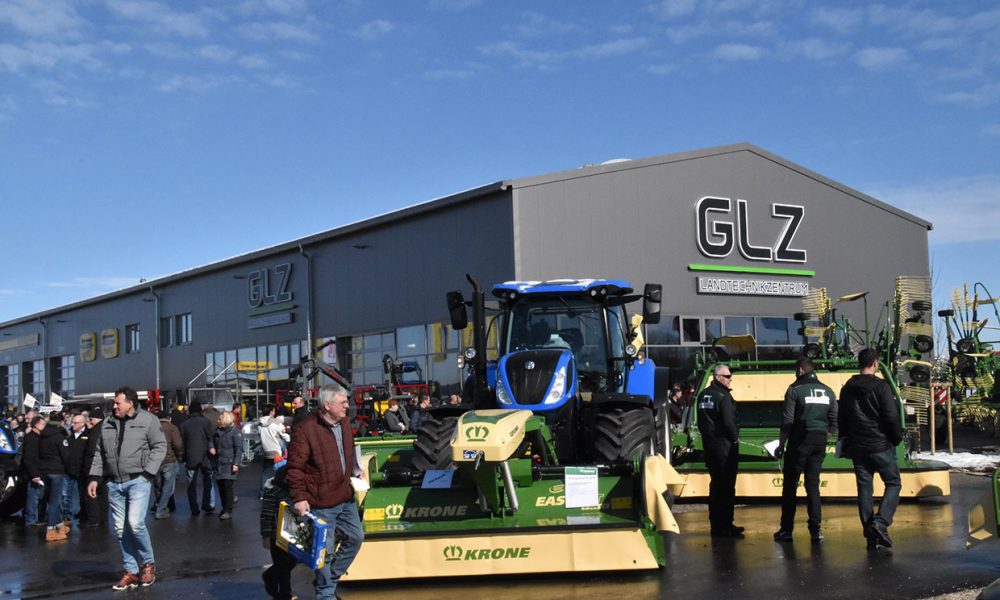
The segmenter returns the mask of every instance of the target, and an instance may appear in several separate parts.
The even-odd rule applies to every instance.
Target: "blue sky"
[[[1000,5],[984,1],[864,3],[781,0],[549,1],[403,0],[397,2],[281,0],[184,1],[126,0],[4,0],[0,5],[0,252],[0,322],[396,209],[501,179],[541,174],[616,158],[637,158],[747,141],[929,220],[936,297],[943,299],[960,282],[982,281],[999,296],[1000,185]]]

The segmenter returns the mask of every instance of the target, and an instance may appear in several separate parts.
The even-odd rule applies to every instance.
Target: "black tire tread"
[[[626,410],[621,408],[617,408],[598,413],[595,417],[594,428],[594,451],[597,462],[609,462],[622,459],[628,459],[649,454],[651,440],[655,439],[653,415],[648,408]]]
[[[458,417],[446,417],[439,419],[432,416],[427,416],[421,425],[414,443],[414,454],[412,460],[413,466],[421,471],[447,469],[453,465],[451,450],[451,441],[458,421]]]

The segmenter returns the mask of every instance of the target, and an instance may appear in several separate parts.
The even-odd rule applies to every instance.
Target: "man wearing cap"
[[[109,509],[107,486],[103,480],[98,482],[97,497],[92,499],[86,490],[89,485],[89,476],[97,451],[100,436],[101,424],[104,419],[104,414],[101,407],[96,407],[88,414],[87,430],[86,434],[88,438],[81,467],[81,506],[83,514],[80,521],[81,527],[93,527],[106,526]]]
[[[97,481],[103,477],[108,480],[108,492],[115,530],[123,558],[124,573],[113,589],[117,591],[141,586],[151,586],[155,580],[155,565],[152,544],[146,525],[153,480],[158,473],[166,451],[166,441],[157,418],[139,407],[137,392],[129,386],[115,391],[114,406],[114,418],[107,419],[101,426],[97,452],[90,473],[92,480],[88,487],[88,495],[95,499],[97,494]]]

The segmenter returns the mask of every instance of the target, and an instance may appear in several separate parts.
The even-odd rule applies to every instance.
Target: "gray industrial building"
[[[67,396],[110,391],[122,385],[179,393],[189,387],[241,384],[273,391],[289,385],[289,372],[311,343],[359,384],[381,382],[383,354],[418,363],[425,380],[438,382],[444,392],[456,389],[461,378],[455,359],[466,340],[448,328],[445,291],[468,288],[464,274],[471,273],[486,287],[499,281],[565,278],[622,278],[640,288],[644,282],[664,284],[664,319],[645,331],[649,356],[679,379],[688,375],[692,357],[709,339],[726,334],[753,333],[759,358],[790,356],[803,341],[791,316],[801,310],[801,296],[811,288],[826,287],[832,296],[867,290],[874,307],[891,298],[896,275],[929,276],[927,234],[930,223],[747,143],[637,160],[616,161],[548,175],[501,181],[318,234],[0,324],[0,403],[20,404],[26,392],[43,399],[52,391]]]

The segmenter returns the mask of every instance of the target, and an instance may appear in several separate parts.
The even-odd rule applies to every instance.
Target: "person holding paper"
[[[888,530],[899,502],[901,479],[895,448],[903,441],[900,404],[888,383],[875,375],[879,370],[878,354],[872,348],[865,348],[858,355],[860,374],[852,377],[841,389],[839,431],[845,454],[852,459],[857,483],[859,512],[869,551],[893,546]],[[879,474],[886,487],[877,514],[874,509],[873,492],[873,478],[875,473]]]
[[[820,472],[826,453],[828,435],[836,435],[838,414],[836,397],[832,389],[820,382],[816,374],[813,362],[809,358],[803,357],[795,361],[797,379],[786,391],[783,407],[783,421],[778,445],[774,453],[776,458],[784,458],[783,468],[782,510],[780,528],[773,536],[776,541],[791,541],[795,518],[797,487],[800,475],[804,474],[808,514],[808,525],[811,541],[822,541],[821,522]]]
[[[328,384],[320,388],[318,411],[307,416],[294,428],[288,452],[286,477],[295,512],[300,516],[310,512],[323,519],[335,529],[338,535],[328,535],[327,563],[317,571],[314,586],[317,600],[333,600],[336,596],[337,584],[361,549],[364,534],[350,479],[351,475],[364,479],[365,473],[358,463],[350,422],[347,416],[349,403],[347,390],[337,384]],[[339,538],[340,544],[335,547],[335,538]]]
[[[709,515],[712,537],[744,538],[744,528],[734,525],[735,488],[738,471],[739,441],[739,427],[736,420],[735,402],[731,393],[732,374],[728,365],[720,364],[714,368],[712,382],[697,395],[697,411],[698,425],[703,441],[705,462],[710,474],[709,503]]]

